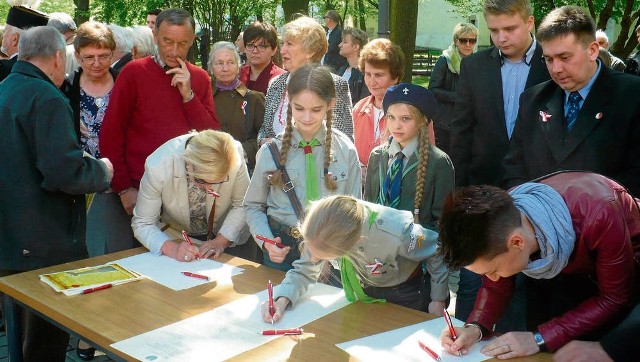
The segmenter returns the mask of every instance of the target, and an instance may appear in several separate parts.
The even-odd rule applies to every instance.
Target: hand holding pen
[[[275,313],[275,309],[273,295],[273,285],[271,281],[270,279],[268,282],[268,305],[269,313],[272,319],[271,322],[273,326],[274,320],[273,322],[273,317]]]
[[[290,249],[290,247],[285,245],[281,243],[281,238],[277,237],[273,239],[268,238],[261,235],[256,235],[254,238],[263,242],[263,248],[268,252],[270,260],[276,263],[282,263],[284,260]]]
[[[186,244],[182,242],[178,250],[177,260],[186,262],[190,261],[194,259],[200,259],[200,255],[199,251],[197,247],[195,247],[187,233],[183,229],[181,232],[183,238]],[[181,260],[179,257],[182,254],[184,255]]]
[[[261,313],[264,321],[268,323],[274,323],[279,321],[284,313],[286,307],[290,304],[290,300],[285,297],[280,297],[273,300],[273,315],[271,314],[271,310],[269,300],[262,303],[261,308]]]
[[[468,353],[468,348],[474,344],[477,340],[477,337],[472,337],[472,331],[476,328],[455,328],[452,323],[451,318],[445,308],[443,315],[447,326],[443,331],[441,337],[441,341],[442,345],[448,353],[459,356],[461,356]]]

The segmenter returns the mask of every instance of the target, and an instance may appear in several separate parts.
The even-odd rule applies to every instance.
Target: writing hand
[[[278,297],[274,302],[275,312],[272,318],[269,312],[269,305],[268,301],[264,301],[261,305],[261,313],[264,321],[270,323],[274,323],[281,319],[282,315],[283,315],[286,308],[290,303],[289,299],[285,297]]]
[[[445,327],[440,337],[441,345],[444,347],[445,351],[453,355],[459,356],[460,354],[464,355],[468,354],[468,349],[474,344],[475,344],[479,337],[479,331],[475,328],[466,328],[454,327],[456,333],[458,337],[455,341],[452,338],[448,327]]]

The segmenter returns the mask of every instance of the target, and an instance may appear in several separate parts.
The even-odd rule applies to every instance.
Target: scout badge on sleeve
[[[424,236],[422,232],[420,227],[418,225],[414,224],[412,228],[411,235],[411,240],[408,249],[408,253],[412,252],[416,247],[420,250],[423,246]]]
[[[380,275],[381,273],[380,268],[382,268],[383,264],[379,258],[374,258],[374,262],[372,263],[368,263],[365,265],[366,267],[372,275]]]

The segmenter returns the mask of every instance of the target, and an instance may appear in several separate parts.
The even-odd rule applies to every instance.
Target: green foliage
[[[90,9],[93,19],[107,23],[114,23],[122,26],[141,25],[146,23],[147,10],[157,8],[162,8],[166,7],[165,1],[161,0],[91,0]]]
[[[56,12],[64,12],[69,14],[73,17],[75,6],[73,0],[43,0],[39,7],[39,10],[47,13]],[[0,23],[4,24],[10,7],[6,1],[0,0]]]

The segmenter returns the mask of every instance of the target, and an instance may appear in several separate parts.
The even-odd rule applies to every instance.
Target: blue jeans
[[[495,330],[497,332],[505,333],[511,331],[526,331],[527,298],[526,289],[526,278],[522,273],[516,274],[516,287],[510,303],[507,309],[496,323]],[[456,303],[455,318],[466,322],[474,307],[477,294],[482,284],[482,280],[481,276],[470,271],[461,267],[459,285]],[[494,326],[486,326],[490,328]]]

